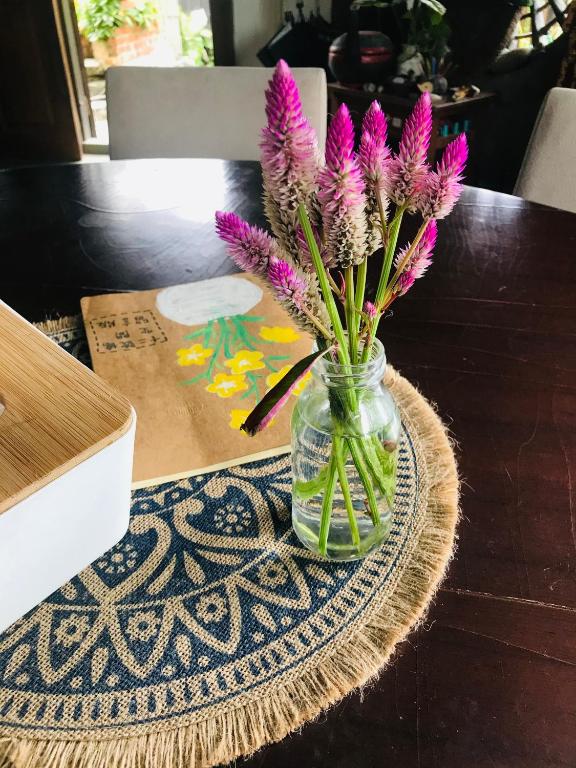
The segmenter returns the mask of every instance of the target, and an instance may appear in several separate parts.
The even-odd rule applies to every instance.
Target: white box
[[[0,301],[0,397],[6,409],[0,414],[0,632],[120,540],[126,531],[129,523],[131,477],[136,419],[133,409],[125,398]]]

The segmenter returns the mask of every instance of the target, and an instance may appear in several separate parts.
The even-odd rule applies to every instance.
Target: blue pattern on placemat
[[[308,664],[370,608],[393,573],[404,543],[416,523],[416,493],[418,482],[414,452],[409,435],[404,433],[401,446],[394,527],[387,545],[363,562],[341,565],[327,563],[301,547],[290,527],[290,458],[275,458],[134,492],[129,531],[123,540],[0,636],[0,724],[16,730],[71,733],[124,728],[182,717],[205,717],[211,708],[228,701],[231,705],[258,686],[291,675],[296,667]],[[77,357],[86,357],[85,340],[80,327],[61,332],[56,339]]]

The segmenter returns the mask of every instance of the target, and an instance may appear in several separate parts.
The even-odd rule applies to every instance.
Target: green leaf
[[[290,370],[262,399],[248,416],[241,429],[252,437],[266,427],[287,401],[294,388],[311,367],[318,357],[325,353],[325,350],[318,350],[297,362]]]

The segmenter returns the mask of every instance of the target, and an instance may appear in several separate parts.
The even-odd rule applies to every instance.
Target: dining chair
[[[531,136],[513,193],[528,200],[576,213],[576,89],[555,87],[548,92],[542,105]]]
[[[109,151],[111,159],[174,157],[198,157],[240,160],[259,160],[259,145],[261,130],[265,123],[265,90],[273,70],[256,67],[170,68],[124,66],[107,69],[106,86],[109,133]],[[327,88],[325,71],[318,68],[295,68],[293,73],[300,90],[304,111],[317,133],[320,147],[324,147],[327,117]]]

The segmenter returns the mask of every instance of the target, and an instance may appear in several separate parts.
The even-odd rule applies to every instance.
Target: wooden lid
[[[129,429],[132,419],[131,404],[119,393],[0,301],[0,400],[6,408],[0,414],[0,514],[116,440]]]

